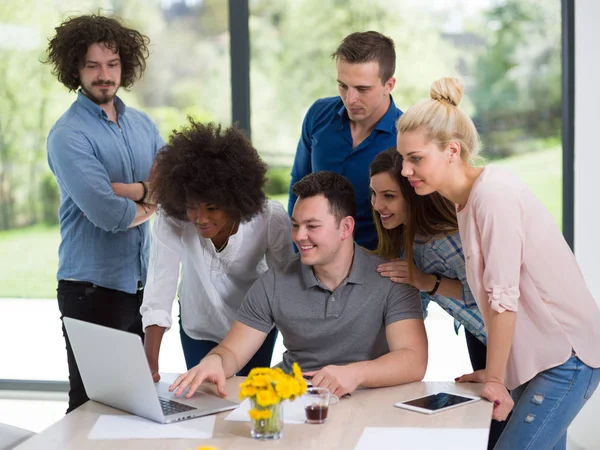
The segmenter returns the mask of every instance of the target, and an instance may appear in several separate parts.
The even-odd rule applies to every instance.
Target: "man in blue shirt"
[[[61,317],[72,317],[143,335],[139,310],[142,299],[142,288],[145,282],[149,250],[149,226],[147,222],[155,210],[155,206],[146,203],[147,187],[143,182],[148,179],[155,155],[164,144],[156,127],[144,113],[128,107],[115,95],[121,85],[128,89],[143,73],[148,52],[149,39],[135,30],[125,28],[114,18],[88,15],[68,19],[58,27],[48,46],[48,60],[59,80],[71,91],[79,90],[76,100],[51,129],[47,140],[48,161],[60,189],[59,215],[61,236],[58,273],[58,300]],[[67,335],[62,327],[66,342],[70,384],[68,413],[88,400]]]
[[[402,113],[395,105],[391,95],[394,86],[395,56],[394,43],[391,39],[375,31],[352,33],[346,37],[332,56],[336,61],[339,96],[319,99],[308,110],[303,123],[291,176],[288,211],[291,215],[297,197],[291,192],[291,186],[309,173],[325,170],[342,174],[351,181],[356,192],[357,207],[355,239],[358,244],[372,250],[377,247],[377,235],[371,211],[369,187],[369,166],[375,156],[382,151],[396,144],[396,122]]]

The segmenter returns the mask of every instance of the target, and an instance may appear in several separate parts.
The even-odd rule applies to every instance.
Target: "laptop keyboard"
[[[170,415],[184,412],[196,409],[196,408],[174,401],[162,398],[159,397],[160,404],[164,415],[166,416]]]

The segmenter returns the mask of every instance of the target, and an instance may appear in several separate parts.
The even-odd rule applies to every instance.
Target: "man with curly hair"
[[[358,244],[373,251],[377,246],[378,240],[371,209],[369,185],[369,167],[374,157],[382,151],[396,144],[396,122],[402,113],[396,106],[390,94],[396,84],[394,76],[396,59],[393,39],[375,31],[353,33],[345,37],[337,49],[331,56],[336,61],[339,96],[318,99],[309,109],[304,119],[291,174],[288,213],[292,212],[297,198],[292,189],[294,184],[308,174],[318,171],[332,171],[343,175],[351,181],[355,189],[357,202],[356,229],[355,239]]]
[[[47,141],[48,163],[56,178],[60,191],[59,215],[61,235],[58,274],[58,302],[62,317],[71,317],[137,333],[143,337],[139,310],[142,300],[142,289],[145,283],[149,250],[149,226],[147,222],[156,208],[145,203],[148,186],[142,183],[148,179],[155,155],[164,144],[155,125],[144,113],[126,106],[116,95],[119,88],[129,89],[143,73],[148,52],[149,39],[135,30],[127,28],[114,18],[92,15],[68,18],[56,30],[56,35],[49,41],[47,63],[51,64],[53,72],[70,91],[78,91],[76,100],[51,129]],[[67,335],[62,327],[66,343],[70,385],[68,413],[88,400]]]
[[[191,369],[210,351],[220,343],[237,317],[237,312],[248,289],[267,269],[281,266],[294,255],[290,232],[290,219],[280,203],[266,199],[263,189],[267,167],[242,131],[234,127],[223,128],[219,125],[197,123],[190,119],[189,124],[174,132],[157,157],[152,183],[152,196],[160,206],[152,231],[152,244],[147,283],[141,310],[146,338],[144,344],[154,381],[160,380],[158,364],[160,347],[164,333],[172,326],[172,303],[177,293],[180,309],[180,337],[187,368]],[[273,328],[268,331],[264,342],[245,366],[238,369],[237,374],[245,376],[252,367],[270,367],[277,330]]]

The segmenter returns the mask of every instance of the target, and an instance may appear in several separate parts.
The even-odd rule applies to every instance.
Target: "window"
[[[356,31],[378,30],[394,39],[397,53],[396,86],[392,93],[394,101],[400,109],[405,110],[420,99],[427,98],[431,83],[442,76],[460,76],[465,84],[465,95],[460,105],[474,120],[480,133],[483,157],[489,162],[509,167],[525,180],[551,212],[558,224],[562,225],[561,66],[561,5],[560,1],[506,0],[371,1],[351,0],[344,1],[300,0],[274,2],[257,0],[252,2],[250,12],[252,136],[256,146],[271,166],[279,167],[276,179],[285,178],[287,182],[306,111],[317,98],[338,95],[335,64],[330,57],[345,36]],[[441,335],[452,328],[452,318],[434,306],[426,323],[430,337],[430,361],[427,379],[436,379],[437,374],[448,376],[448,354],[456,365],[456,376],[463,372],[465,359],[459,353],[466,353],[464,339],[447,340]],[[281,203],[287,204],[287,183],[278,182]],[[431,340],[433,330],[437,340]],[[444,327],[443,331],[431,327]]]
[[[108,9],[99,11],[97,2],[74,0],[47,1],[43,0],[5,0],[0,7],[0,83],[0,314],[6,322],[0,334],[1,342],[19,342],[18,346],[0,345],[0,379],[32,379],[67,380],[66,358],[56,299],[56,274],[60,237],[57,223],[58,195],[56,184],[46,161],[46,138],[50,128],[76,98],[51,73],[50,66],[42,64],[48,40],[54,33],[54,28],[68,16],[90,13],[114,14],[124,19],[125,23],[151,38],[151,52],[143,78],[128,93],[121,89],[118,95],[129,105],[140,109],[153,118],[165,140],[172,130],[184,124],[188,115],[203,121],[218,121],[226,125],[231,124],[231,103],[228,10],[228,3],[218,0],[114,0],[101,3]],[[162,371],[182,370],[183,359],[176,357],[161,364]],[[177,333],[171,332],[168,341],[181,353]]]

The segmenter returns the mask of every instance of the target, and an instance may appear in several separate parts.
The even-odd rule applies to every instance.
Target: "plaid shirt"
[[[436,294],[431,296],[421,291],[422,304],[425,318],[427,315],[427,308],[430,301],[434,301],[454,318],[455,331],[457,332],[461,324],[483,343],[487,345],[487,338],[482,316],[466,280],[465,263],[460,237],[458,232],[445,237],[427,242],[416,241],[413,249],[415,265],[424,273],[440,275],[447,278],[460,280],[462,287],[462,299],[454,299]]]

